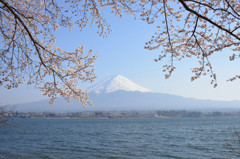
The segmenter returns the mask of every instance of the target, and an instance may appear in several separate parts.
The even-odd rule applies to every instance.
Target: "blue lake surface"
[[[114,159],[203,159],[240,158],[230,151],[228,144],[240,150],[240,145],[234,143],[237,139],[233,129],[240,130],[240,118],[123,118],[121,119],[15,119],[9,122],[14,126],[0,127],[0,159],[17,159],[21,158],[28,159]]]

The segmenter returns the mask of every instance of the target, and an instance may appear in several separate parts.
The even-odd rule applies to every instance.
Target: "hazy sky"
[[[198,66],[196,59],[186,59],[177,63],[177,68],[170,79],[166,80],[165,81],[163,72],[161,72],[161,64],[153,61],[154,58],[158,57],[159,50],[149,51],[144,49],[145,42],[149,40],[156,30],[155,26],[147,24],[139,20],[134,21],[132,16],[125,16],[121,19],[112,15],[105,14],[108,23],[112,25],[112,32],[108,38],[99,37],[95,28],[87,27],[81,33],[78,28],[77,28],[70,32],[66,29],[62,29],[56,32],[57,43],[56,45],[68,51],[74,51],[78,45],[84,44],[86,51],[92,48],[98,56],[98,58],[95,64],[95,72],[97,76],[95,83],[109,76],[117,74],[121,74],[136,83],[144,87],[158,92],[178,95],[186,97],[191,97],[201,99],[228,100],[240,100],[240,81],[230,82],[226,82],[227,79],[239,73],[240,61],[230,62],[228,57],[231,55],[231,50],[225,50],[211,57],[210,60],[212,62],[214,71],[217,73],[218,87],[214,89],[210,83],[210,78],[206,76],[199,79],[191,83],[191,68],[194,66]],[[26,86],[24,85],[19,88],[11,90],[10,91],[3,88],[0,89],[0,104],[16,103],[20,103],[44,99],[41,92],[32,86]],[[83,84],[82,87],[84,88],[90,85]],[[161,62],[167,62],[166,60]]]

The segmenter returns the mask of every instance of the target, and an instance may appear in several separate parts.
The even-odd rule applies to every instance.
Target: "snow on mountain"
[[[88,88],[89,93],[90,92],[94,92],[98,94],[101,93],[111,93],[117,91],[131,91],[131,92],[135,91],[144,93],[147,92],[152,92],[152,91],[136,84],[130,80],[121,75],[116,75],[118,76],[113,76],[106,79]]]

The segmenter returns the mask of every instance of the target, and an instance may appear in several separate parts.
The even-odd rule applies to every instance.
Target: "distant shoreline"
[[[162,111],[158,110],[160,111],[99,111],[79,112],[58,113],[52,112],[14,112],[13,115],[16,118],[36,118],[57,119],[69,119],[90,118],[97,118],[101,119],[118,118],[178,118],[195,117],[199,117],[203,118],[210,117],[240,117],[240,112],[209,112],[205,113],[198,111],[177,110],[173,110],[165,111],[167,110]]]

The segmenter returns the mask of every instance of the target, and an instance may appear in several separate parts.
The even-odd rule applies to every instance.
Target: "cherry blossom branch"
[[[189,8],[187,4],[186,5],[185,0],[179,0],[179,1],[183,6],[186,10],[190,12],[203,19],[207,21],[213,25],[224,31],[228,33],[232,36],[236,38],[238,40],[240,40],[240,37],[239,37],[236,35],[232,33],[232,32],[225,28],[219,25],[210,19],[204,16]]]

